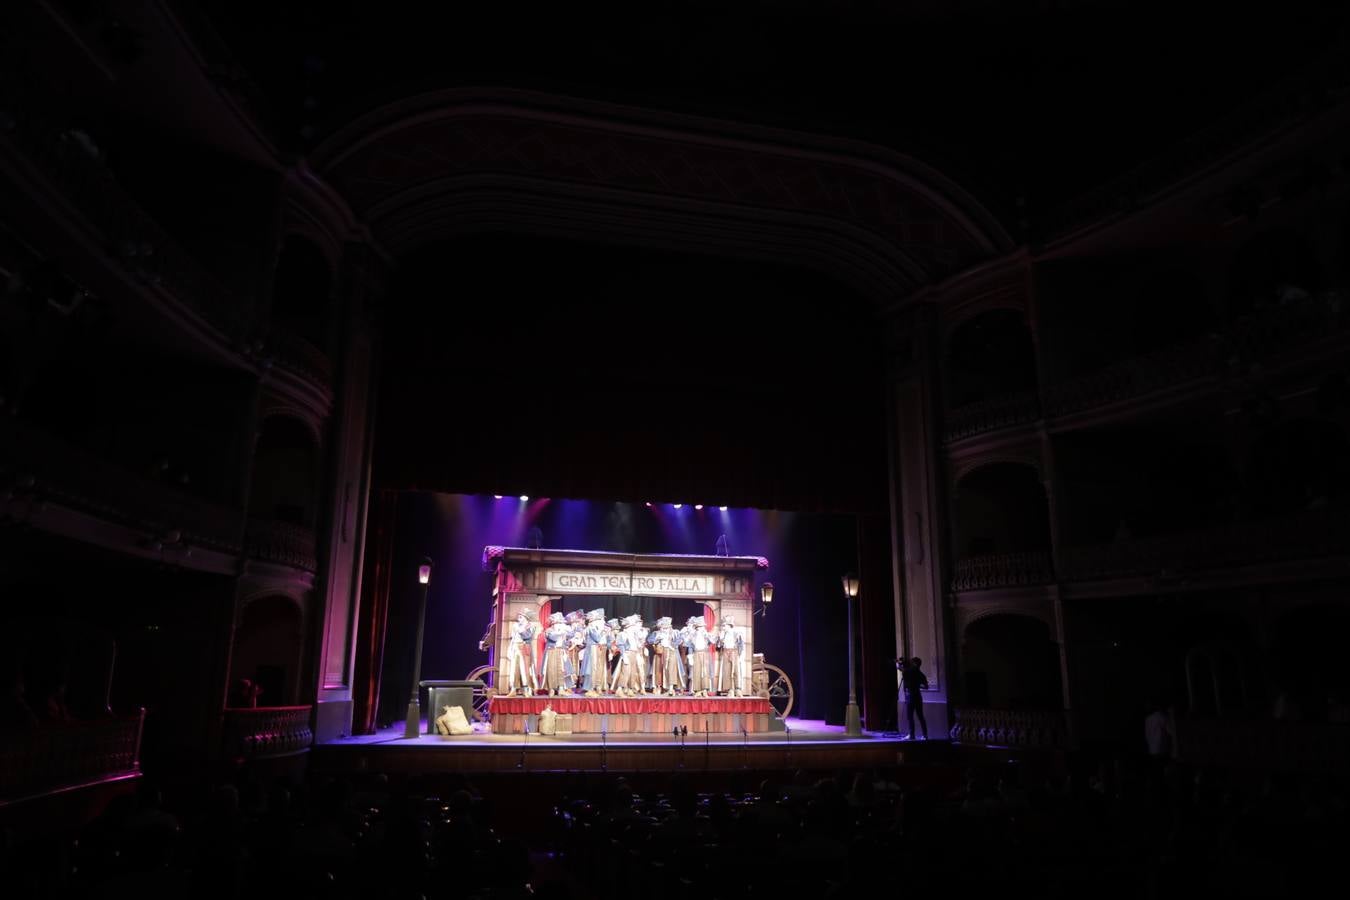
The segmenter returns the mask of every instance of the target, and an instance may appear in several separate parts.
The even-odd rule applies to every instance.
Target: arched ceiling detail
[[[331,137],[315,152],[311,164],[346,200],[386,249],[396,254],[461,233],[490,230],[564,234],[806,264],[839,276],[884,303],[1006,251],[1013,243],[993,217],[957,185],[921,163],[875,145],[525,92],[456,90],[423,95],[373,111]]]

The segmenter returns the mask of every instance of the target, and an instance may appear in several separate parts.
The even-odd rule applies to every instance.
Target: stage
[[[330,774],[368,772],[432,773],[441,772],[558,772],[707,771],[825,769],[887,767],[934,760],[950,749],[946,741],[913,742],[867,733],[859,737],[846,737],[843,727],[810,720],[787,719],[785,731],[694,734],[682,737],[649,733],[586,733],[557,736],[494,733],[479,723],[471,735],[442,736],[424,733],[406,740],[402,723],[369,735],[351,737],[315,745],[311,761],[312,769]]]
[[[643,734],[656,740],[672,733],[672,729],[681,728],[691,737],[704,734],[740,736],[744,732],[759,734],[781,729],[773,717],[774,710],[766,697],[670,697],[647,695],[626,698],[565,695],[554,697],[542,696],[492,697],[488,705],[492,733],[504,735],[523,735],[527,730],[539,735],[539,714],[547,707],[559,715],[559,734],[592,735]]]

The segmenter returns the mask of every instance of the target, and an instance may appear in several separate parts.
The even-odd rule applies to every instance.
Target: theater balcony
[[[1031,425],[1040,420],[1040,400],[1035,391],[1022,391],[1011,394],[966,404],[947,412],[945,419],[944,439],[948,445],[991,432]]]
[[[23,212],[32,237],[46,238],[62,246],[76,245],[85,251],[79,259],[98,272],[80,274],[106,295],[113,284],[146,298],[151,305],[195,335],[221,348],[242,348],[247,344],[250,327],[246,304],[214,280],[129,193],[107,167],[96,136],[45,117],[31,108],[11,111],[12,127],[0,131],[0,185],[14,215]]]
[[[1350,546],[1350,509],[1327,507],[1264,519],[1241,521],[1201,530],[1120,541],[1084,547],[1066,547],[1061,553],[1062,578],[1075,596],[1126,592],[1165,584],[1171,589],[1198,589],[1240,584],[1307,579],[1343,571]]]
[[[140,747],[145,715],[143,710],[134,715],[32,728],[0,737],[0,808],[26,800],[65,791],[122,781],[139,776]]]
[[[100,546],[182,567],[222,573],[233,573],[239,550],[242,512],[194,496],[161,481],[139,473],[9,417],[0,421],[0,478],[9,484],[7,493],[0,496],[0,517],[53,533],[74,537]]]
[[[225,708],[224,713],[223,742],[227,757],[240,760],[258,760],[288,757],[306,753],[314,742],[311,727],[312,705],[246,708]]]
[[[1033,586],[1053,583],[1055,579],[1053,563],[1049,551],[1034,551],[1014,553],[997,553],[959,559],[955,563],[951,586],[953,592],[959,592]]]
[[[317,557],[316,538],[313,529],[287,522],[256,518],[249,518],[245,534],[244,553],[247,558],[288,567],[312,574],[317,571]]]
[[[950,738],[956,742],[981,746],[1047,750],[1063,750],[1069,748],[1069,736],[1064,710],[1027,710],[966,707],[954,707]]]

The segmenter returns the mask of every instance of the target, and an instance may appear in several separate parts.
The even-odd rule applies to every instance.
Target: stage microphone
[[[518,762],[516,768],[523,769],[525,765],[526,751],[528,743],[529,732],[528,719],[524,723],[524,737],[520,757]]]
[[[748,768],[748,733],[745,727],[742,725],[741,729],[743,736],[743,768]]]
[[[602,729],[601,735],[602,737],[602,772],[607,772],[607,729]]]

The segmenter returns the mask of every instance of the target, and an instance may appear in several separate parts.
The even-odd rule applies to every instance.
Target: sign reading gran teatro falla
[[[546,592],[559,594],[576,593],[700,597],[710,597],[715,595],[713,575],[665,573],[620,573],[608,571],[546,570]]]

